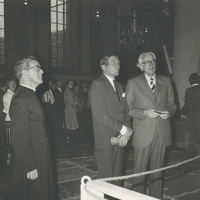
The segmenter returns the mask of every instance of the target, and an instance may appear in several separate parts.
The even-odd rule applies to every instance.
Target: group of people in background
[[[59,79],[51,79],[46,82],[47,88],[44,84],[42,88],[44,92],[37,93],[43,107],[46,119],[48,126],[48,130],[50,137],[50,141],[54,142],[57,141],[57,145],[62,145],[63,147],[70,143],[78,144],[87,142],[92,139],[92,122],[91,111],[88,99],[88,95],[89,83],[84,81],[79,85],[75,80],[71,79],[67,79],[64,83]]]

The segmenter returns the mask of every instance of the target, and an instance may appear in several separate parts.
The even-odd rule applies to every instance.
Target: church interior
[[[44,72],[43,77],[44,83],[49,77],[62,80],[63,84],[68,79],[74,79],[79,84],[86,82],[90,84],[92,80],[98,77],[101,73],[99,61],[104,55],[118,55],[120,62],[120,73],[116,80],[125,86],[128,79],[140,75],[141,71],[137,66],[138,56],[144,52],[154,52],[157,59],[157,73],[170,77],[172,82],[177,107],[177,111],[171,120],[172,128],[172,144],[167,150],[165,166],[179,163],[183,157],[187,145],[188,135],[185,125],[185,119],[179,111],[184,104],[185,89],[191,86],[188,81],[190,73],[200,73],[200,29],[199,25],[200,15],[200,0],[194,0],[4,0],[0,0],[0,77],[13,77],[15,63],[27,55],[35,56],[39,61]],[[58,200],[77,200],[81,198],[80,189],[80,180],[85,174],[95,180],[97,169],[94,153],[94,140],[91,132],[86,134],[86,138],[83,143],[77,144],[72,143],[65,146],[57,146],[57,172]],[[194,161],[190,172],[181,172],[174,168],[164,171],[163,200],[200,200],[200,159]],[[1,160],[0,171],[0,200],[5,200],[8,183],[9,168]],[[134,160],[132,147],[129,143],[125,148],[124,154],[123,171],[124,175],[131,174]],[[124,187],[129,189],[130,180],[124,180]]]

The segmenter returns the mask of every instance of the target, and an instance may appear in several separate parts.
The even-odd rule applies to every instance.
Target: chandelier
[[[145,45],[145,36],[148,32],[149,30],[148,19],[147,19],[145,24],[147,24],[142,27],[141,27],[140,23],[138,27],[138,15],[135,4],[134,6],[133,4],[133,9],[131,19],[131,24],[126,27],[122,30],[120,30],[119,39],[119,48],[127,51],[131,51],[132,52],[137,50],[138,49],[143,50],[143,49]],[[172,12],[172,1],[170,0],[161,0],[161,3],[156,7],[152,7],[151,9],[141,12],[150,12],[153,10],[157,10],[157,12],[161,12],[162,14],[162,24],[165,28],[169,29],[171,26],[171,18],[173,17]],[[128,31],[127,29],[128,26]]]
[[[128,30],[122,30],[120,34],[119,44],[119,48],[122,49],[127,50],[132,52],[136,50],[137,46],[139,46],[143,47],[145,42],[144,35],[144,34],[148,32],[148,28],[146,28],[143,30],[137,30],[137,14],[135,6],[133,8],[132,21]]]

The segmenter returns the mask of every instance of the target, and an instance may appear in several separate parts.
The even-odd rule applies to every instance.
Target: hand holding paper
[[[159,116],[163,119],[168,119],[170,115],[169,116],[169,112],[165,110],[165,111],[154,110],[155,113],[159,114]]]

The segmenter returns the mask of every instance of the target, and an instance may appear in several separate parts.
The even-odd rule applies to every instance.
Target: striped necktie
[[[150,78],[151,82],[150,81],[150,86],[153,93],[155,90],[155,86],[153,82],[153,78]]]

